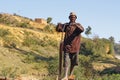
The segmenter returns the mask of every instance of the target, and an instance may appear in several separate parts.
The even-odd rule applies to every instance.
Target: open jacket
[[[63,24],[58,24],[56,28],[56,31],[61,32],[65,32],[64,42],[62,43],[64,43],[63,47],[63,51],[69,53],[74,53],[79,52],[80,46],[81,34],[84,30],[84,29],[81,25],[80,23],[67,23]]]

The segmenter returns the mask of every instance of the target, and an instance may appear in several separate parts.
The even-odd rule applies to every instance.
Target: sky
[[[0,13],[8,13],[13,14],[15,13],[19,15],[33,19],[38,18],[42,18],[46,19],[49,17],[53,18],[52,19],[52,23],[56,24],[60,22],[60,23],[64,23],[69,22],[69,21],[68,17],[70,12],[75,12],[77,16],[77,18],[76,22],[78,22],[86,29],[89,25],[92,29],[91,31],[92,33],[90,37],[92,38],[96,36],[99,36],[99,38],[107,38],[107,39],[112,36],[114,37],[116,43],[118,43],[120,40],[120,33],[119,29],[120,25],[120,0],[0,0]],[[86,37],[85,33],[82,33],[83,36]]]

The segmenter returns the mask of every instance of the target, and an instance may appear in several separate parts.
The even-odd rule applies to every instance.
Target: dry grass
[[[13,25],[13,27],[2,24],[0,24],[0,29],[8,30],[11,33],[9,34],[5,37],[4,35],[4,37],[0,37],[0,75],[4,76],[3,75],[3,73],[9,69],[11,69],[11,71],[7,72],[6,76],[10,77],[11,72],[15,70],[13,69],[16,69],[16,71],[14,75],[14,76],[27,74],[29,76],[33,75],[35,76],[39,76],[39,78],[43,77],[43,76],[48,74],[48,70],[47,69],[48,63],[44,61],[43,61],[39,63],[33,62],[35,63],[29,64],[22,61],[26,58],[26,55],[23,53],[31,52],[32,50],[33,54],[35,54],[41,57],[42,56],[44,58],[49,58],[51,56],[55,56],[57,54],[57,50],[50,46],[45,47],[37,46],[26,47],[21,44],[25,41],[26,36],[35,38],[39,39],[43,39],[43,38],[47,37],[47,39],[58,41],[58,44],[60,39],[60,34],[56,33],[56,32],[52,34],[51,33],[47,33],[39,31],[40,30],[41,30],[47,25],[37,23],[33,21],[31,21],[29,22],[33,29],[26,28],[14,27]],[[16,43],[15,43],[17,48],[19,49],[12,48],[8,48],[3,46],[6,44],[10,44],[11,43],[6,43],[5,39],[9,39],[10,42],[18,42]],[[21,21],[21,17],[13,16],[16,20]],[[42,66],[38,64],[42,64],[44,66]],[[34,50],[35,49],[37,50]],[[51,53],[52,52],[54,53]],[[1,72],[2,71],[4,72]]]

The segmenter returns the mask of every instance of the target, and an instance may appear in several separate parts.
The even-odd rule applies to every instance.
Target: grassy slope
[[[42,65],[38,65],[41,64],[36,62],[30,63],[25,63],[24,61],[30,52],[31,53],[34,55],[38,54],[37,55],[40,57],[46,59],[50,57],[54,57],[58,52],[58,48],[52,47],[48,45],[43,47],[44,46],[36,45],[32,45],[32,44],[29,46],[23,46],[22,44],[25,40],[26,36],[36,38],[41,40],[45,38],[46,36],[49,41],[49,39],[53,40],[58,41],[59,44],[60,37],[59,39],[60,34],[55,33],[51,34],[52,33],[47,33],[39,31],[40,30],[42,30],[45,26],[44,24],[40,24],[33,21],[30,21],[30,25],[34,27],[31,29],[17,27],[13,27],[2,24],[0,24],[0,29],[8,30],[11,33],[6,36],[2,37],[0,37],[0,72],[1,70],[0,74],[4,76],[9,76],[10,73],[16,69],[17,69],[16,72],[17,75],[26,74],[33,75],[31,74],[38,75],[46,75],[48,74],[47,67],[44,66],[48,66],[47,61],[48,60],[46,60],[42,62],[42,59],[41,62]],[[15,43],[17,48],[12,48],[4,47],[6,43],[8,45],[12,43]],[[22,18],[16,17],[19,21]],[[38,67],[41,69],[35,69],[33,68],[38,68]],[[7,74],[3,74],[6,72],[7,72]],[[10,69],[10,71],[6,70],[9,69]],[[24,54],[28,53],[27,54],[27,55]]]
[[[30,25],[32,26],[32,29],[16,27],[12,27],[4,25],[5,24],[0,24],[0,29],[4,29],[9,31],[11,33],[4,37],[0,37],[0,72],[1,70],[0,75],[5,76],[9,76],[10,74],[11,73],[15,71],[15,76],[24,74],[31,75],[39,76],[39,78],[41,78],[43,77],[39,75],[44,75],[48,74],[48,70],[47,69],[48,65],[47,61],[49,61],[49,58],[52,57],[56,56],[58,53],[58,48],[61,35],[62,34],[55,33],[57,32],[52,33],[48,33],[40,31],[38,30],[42,30],[45,26],[45,25],[37,23],[33,21],[30,21]],[[94,60],[92,64],[93,64],[94,69],[102,71],[103,70],[107,68],[110,68],[116,66],[120,63],[119,61],[113,58],[108,58],[107,60],[105,59],[95,61]],[[54,47],[49,45],[45,46],[35,45],[33,44],[29,46],[24,46],[23,43],[25,41],[26,37],[30,38],[28,37],[37,38],[39,40],[44,40],[44,38],[48,39],[47,41],[49,42],[50,40],[57,41],[57,47]],[[33,62],[35,61],[28,63],[29,59],[32,60],[33,56],[36,57],[36,54],[39,58],[39,62]],[[16,44],[16,48],[6,47],[3,45],[7,44],[7,45],[12,43],[14,43]],[[21,17],[18,17],[14,16],[19,22],[21,19]],[[30,54],[30,56],[27,54],[32,53],[32,57]],[[6,72],[7,72],[7,74],[3,74]],[[27,61],[26,63],[26,59],[28,59]],[[10,40],[7,40],[8,39]]]

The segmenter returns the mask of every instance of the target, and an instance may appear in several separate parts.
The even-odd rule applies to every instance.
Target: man
[[[56,31],[61,32],[65,32],[65,35],[63,43],[64,58],[64,62],[63,64],[65,71],[64,69],[65,73],[65,77],[61,80],[68,80],[68,79],[69,65],[70,67],[70,73],[69,75],[72,76],[74,68],[74,67],[78,65],[78,56],[80,48],[80,42],[81,34],[84,30],[84,29],[81,25],[80,23],[76,23],[76,21],[77,17],[75,13],[71,12],[69,16],[69,21],[70,19],[69,23],[65,23],[65,24],[58,23],[57,28],[56,26]]]

